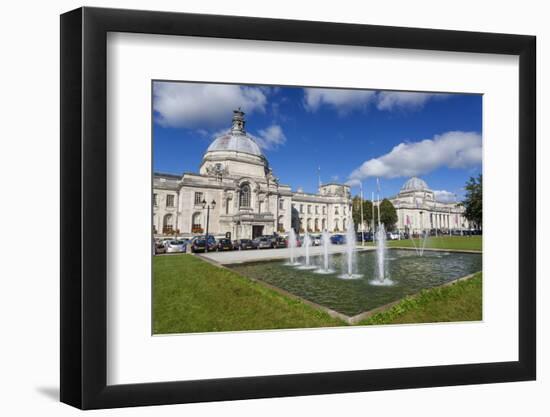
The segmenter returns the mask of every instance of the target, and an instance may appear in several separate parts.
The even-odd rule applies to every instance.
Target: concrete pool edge
[[[349,316],[299,296],[295,294],[261,280],[241,274],[226,265],[232,264],[222,264],[208,257],[198,256],[201,259],[217,267],[229,270],[253,282],[263,286],[291,299],[298,300],[318,310],[325,312],[331,317],[340,319],[346,324],[351,325],[355,325],[362,321],[374,315],[388,310],[406,298],[414,298],[420,295],[422,291],[442,288],[453,285],[458,282],[469,280],[481,272],[481,270],[455,279],[437,286],[423,289],[419,291],[373,309],[365,311],[353,316]],[[473,253],[464,251],[452,250],[434,249],[434,251],[458,252],[469,253]],[[390,248],[393,249],[409,249],[414,250],[413,248]],[[260,261],[251,261],[246,263],[262,262]],[[482,253],[480,252],[472,252],[475,253]]]
[[[211,260],[220,265],[233,265],[278,260],[290,258],[288,251],[284,249],[261,249],[245,251],[212,252],[195,254],[202,259]],[[431,248],[425,248],[424,251],[435,252],[465,253],[468,254],[483,254],[482,251],[466,249],[453,249]],[[415,247],[409,247],[394,246],[386,248],[389,250],[402,250],[415,251]],[[376,250],[375,246],[359,246],[355,249],[359,252]],[[339,245],[332,248],[331,254],[340,254],[344,252],[344,248]],[[310,256],[315,256],[320,255],[320,246],[312,247],[313,251]]]

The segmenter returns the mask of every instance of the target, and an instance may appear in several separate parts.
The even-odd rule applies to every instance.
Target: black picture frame
[[[532,380],[536,378],[536,132],[536,38],[532,36],[272,19],[96,8],[84,7],[61,15],[61,318],[61,401],[82,409],[90,409],[320,394]],[[107,386],[107,303],[106,267],[107,211],[107,125],[106,96],[107,92],[106,51],[108,32],[121,32],[327,44],[516,55],[519,59],[519,231],[519,361],[504,362],[248,377]]]

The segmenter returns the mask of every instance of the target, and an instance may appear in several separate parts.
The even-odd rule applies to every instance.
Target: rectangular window
[[[303,213],[303,204],[301,204],[300,207],[300,213]]]
[[[338,206],[335,206],[335,214],[338,215],[339,213],[339,211]]]
[[[318,211],[319,207],[317,206],[315,206],[315,214],[319,214],[319,209]]]
[[[282,210],[284,209],[284,201],[285,200],[281,199],[279,201],[279,209]]]
[[[158,205],[157,195],[155,192],[153,195],[153,203],[154,207],[157,207]]]
[[[167,195],[166,203],[166,207],[174,207],[174,195],[168,194],[170,195]]]
[[[323,215],[326,215],[326,206],[323,206]]]
[[[308,205],[307,208],[307,213],[310,214],[311,214],[311,205]]]
[[[201,192],[195,192],[194,197],[194,203],[195,205],[199,205],[202,204],[203,198],[203,193]]]

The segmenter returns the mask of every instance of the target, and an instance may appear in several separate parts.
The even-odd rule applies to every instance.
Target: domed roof
[[[411,177],[410,179],[405,182],[401,189],[402,192],[405,191],[427,190],[429,190],[429,188],[426,182],[421,179],[417,177]]]
[[[263,157],[260,147],[258,145],[251,136],[247,135],[244,129],[245,122],[244,117],[244,113],[240,109],[234,111],[232,123],[232,128],[225,133],[215,139],[210,145],[207,150],[207,152],[225,151],[233,151],[246,153],[261,157]]]
[[[210,145],[207,150],[207,152],[220,151],[232,151],[243,152],[258,156],[262,156],[261,150],[254,140],[249,136],[245,134],[235,134],[232,132],[228,132],[216,138]]]

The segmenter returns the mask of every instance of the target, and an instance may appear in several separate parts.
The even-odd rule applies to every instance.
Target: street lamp
[[[214,209],[216,205],[215,199],[214,201],[213,199],[209,206],[206,201],[206,200],[203,199],[202,204],[203,209],[207,209],[206,231],[205,240],[205,252],[208,252],[208,245],[209,225],[209,216],[210,208]]]

